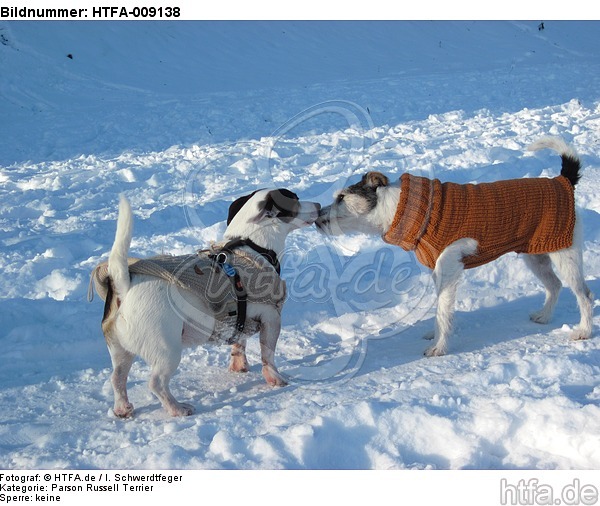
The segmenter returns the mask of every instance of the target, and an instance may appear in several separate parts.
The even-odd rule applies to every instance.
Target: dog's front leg
[[[263,369],[262,368],[263,375],[268,384],[272,386],[286,386],[287,382],[277,369],[274,362],[275,349],[280,334],[281,326],[281,318],[280,314],[275,308],[269,307],[261,317],[260,334],[259,333],[261,354]]]
[[[237,372],[246,373],[249,369],[249,365],[246,356],[246,339],[241,337],[238,342],[232,345],[231,354],[231,358],[229,367],[229,371],[233,372]]]
[[[448,340],[452,330],[452,326],[457,288],[464,269],[463,258],[475,253],[477,249],[477,240],[465,238],[454,242],[443,251],[437,260],[433,275],[438,297],[434,334],[434,344],[425,351],[427,357],[446,355],[448,346]]]

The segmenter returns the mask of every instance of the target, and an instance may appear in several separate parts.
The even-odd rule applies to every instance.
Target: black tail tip
[[[566,154],[561,155],[562,160],[562,164],[561,175],[567,178],[573,187],[579,182],[581,176],[580,173],[581,165],[580,160],[576,157]]]

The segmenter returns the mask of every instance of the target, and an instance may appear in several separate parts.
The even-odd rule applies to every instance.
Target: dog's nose
[[[319,218],[321,209],[321,205],[318,203],[313,203],[314,207],[310,214],[311,214],[311,221],[313,222],[317,220]]]

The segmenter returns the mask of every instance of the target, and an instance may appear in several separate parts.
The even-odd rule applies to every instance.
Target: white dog
[[[279,276],[279,259],[284,249],[286,236],[295,229],[312,224],[318,218],[319,204],[299,201],[295,194],[287,190],[260,190],[233,202],[229,209],[228,226],[224,235],[224,243],[209,250],[181,257],[159,257],[143,260],[128,259],[133,227],[133,216],[127,199],[121,198],[115,241],[107,262],[96,267],[92,276],[97,291],[106,301],[102,325],[113,365],[114,413],[120,417],[129,417],[134,413],[126,389],[128,373],[136,355],[141,356],[151,368],[149,387],[171,416],[192,415],[193,406],[178,402],[169,391],[169,383],[179,364],[183,347],[197,345],[216,340],[233,344],[230,371],[245,372],[249,369],[245,353],[245,339],[249,335],[259,331],[263,374],[268,384],[279,387],[287,384],[274,364],[274,352],[280,332],[281,307],[285,298],[285,283]]]
[[[549,148],[558,152],[562,159],[561,176],[554,178],[530,178],[479,184],[460,185],[403,174],[399,185],[390,185],[387,177],[377,172],[368,172],[360,182],[342,190],[331,205],[322,209],[316,225],[323,233],[335,235],[351,232],[380,234],[386,242],[398,245],[407,250],[414,250],[419,261],[432,269],[438,298],[434,332],[425,336],[435,342],[424,352],[428,357],[446,354],[452,324],[457,286],[464,269],[479,266],[511,251],[522,253],[526,263],[546,288],[545,303],[541,310],[532,314],[531,320],[546,324],[551,318],[562,284],[552,269],[552,264],[575,295],[580,309],[581,321],[570,337],[576,340],[591,338],[593,296],[584,280],[582,265],[582,232],[580,222],[576,217],[574,201],[574,188],[579,179],[580,161],[575,151],[560,139],[547,137],[529,146],[530,151]]]

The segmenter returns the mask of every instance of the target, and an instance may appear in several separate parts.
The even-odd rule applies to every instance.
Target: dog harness
[[[247,303],[248,296],[243,284],[239,273],[235,267],[228,262],[229,255],[234,255],[234,250],[243,246],[248,246],[258,253],[272,265],[278,275],[280,274],[280,265],[276,253],[272,250],[261,247],[249,239],[235,239],[222,246],[221,252],[208,256],[222,268],[224,273],[231,279],[235,292],[237,303],[237,315],[236,328],[238,332],[243,332],[245,327]]]
[[[275,306],[280,313],[286,297],[286,284],[279,274],[279,264],[275,253],[260,247],[248,240],[237,239],[225,244],[215,244],[210,249],[199,251],[195,254],[178,256],[163,255],[146,259],[128,258],[129,274],[146,275],[163,279],[169,283],[168,299],[173,307],[188,323],[210,335],[209,340],[224,340],[230,343],[234,342],[237,334],[253,335],[259,329],[259,322],[248,321],[246,317],[247,302],[270,304]],[[106,302],[109,290],[108,262],[103,262],[94,268],[90,281],[89,300],[93,298],[92,283],[101,298]],[[205,301],[215,319],[215,327],[210,329],[200,320],[198,313],[186,301],[185,292],[191,292]],[[238,248],[244,246],[249,246],[261,255],[256,256]]]
[[[399,203],[391,227],[383,236],[385,242],[397,245],[408,251],[414,250],[418,261],[433,270],[439,256],[446,247],[461,238],[472,238],[478,242],[477,253],[463,258],[464,268],[473,268],[492,261],[509,252],[540,254],[553,252],[572,246],[575,220],[575,209],[573,185],[563,176],[552,178],[529,178],[477,184],[442,183],[438,180],[406,174],[401,175],[401,190]]]

